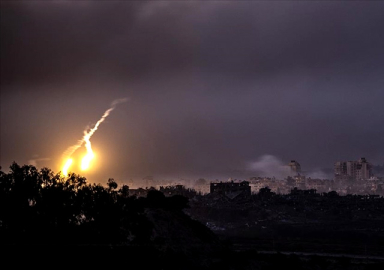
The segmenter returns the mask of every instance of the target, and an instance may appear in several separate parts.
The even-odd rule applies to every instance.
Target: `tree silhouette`
[[[124,185],[119,190],[117,184],[111,177],[107,182],[107,187],[97,184],[89,184],[85,178],[79,175],[72,173],[65,177],[60,174],[56,174],[48,168],[37,169],[33,166],[27,165],[21,166],[14,162],[10,167],[10,173],[0,172],[0,236],[3,244],[24,244],[28,245],[35,244],[58,245],[126,245],[150,243],[152,238],[153,222],[148,219],[145,209],[150,208],[160,208],[166,211],[181,212],[188,204],[188,198],[181,196],[165,197],[163,193],[154,189],[149,191],[147,198],[137,198],[129,195],[129,187]],[[184,214],[183,219],[189,219]]]
[[[117,191],[117,183],[112,179],[108,180],[107,188],[100,185],[88,184],[84,177],[72,173],[65,177],[53,173],[49,168],[44,168],[39,171],[33,166],[28,165],[20,166],[14,162],[10,167],[10,173],[0,172],[0,211],[1,237],[4,244],[114,244],[127,242],[128,236],[134,235],[143,223],[147,228],[149,222],[141,216],[143,209],[133,198],[127,198],[126,187],[122,193]],[[142,237],[142,228],[138,234]]]

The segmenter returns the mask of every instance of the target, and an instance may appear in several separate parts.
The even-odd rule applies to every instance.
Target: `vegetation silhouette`
[[[154,259],[141,262],[145,266],[162,265],[168,269],[173,267],[174,260],[169,260],[176,257],[180,260],[189,261],[188,269],[202,268],[200,264],[204,259],[195,261],[196,252],[207,258],[208,254],[214,251],[216,246],[220,244],[216,235],[205,226],[184,213],[183,209],[189,206],[188,198],[178,195],[167,197],[161,192],[154,189],[149,191],[147,197],[129,196],[129,187],[125,185],[119,188],[114,179],[108,179],[106,187],[99,184],[89,184],[83,176],[72,173],[65,177],[47,168],[37,169],[29,164],[21,166],[14,162],[10,167],[9,174],[0,170],[0,245],[10,250],[23,248],[29,252],[37,249],[46,251],[62,249],[73,250],[86,247],[96,251],[104,251],[113,250],[115,257],[120,251],[132,258],[150,257]]]
[[[28,165],[21,166],[14,162],[10,167],[10,173],[0,172],[0,222],[2,244],[11,245],[15,244],[94,245],[114,245],[145,244],[150,242],[153,224],[147,217],[145,209],[157,208],[182,214],[182,210],[188,206],[188,198],[178,195],[166,198],[162,192],[155,190],[150,190],[146,198],[129,196],[129,187],[125,185],[118,189],[118,185],[111,177],[108,181],[106,187],[99,184],[89,184],[83,176],[72,173],[65,177],[46,168],[38,170],[34,166]]]

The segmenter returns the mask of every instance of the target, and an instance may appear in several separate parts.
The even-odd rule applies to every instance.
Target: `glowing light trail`
[[[81,169],[84,170],[88,169],[90,165],[91,160],[94,158],[94,154],[91,145],[90,139],[95,132],[98,128],[100,124],[104,121],[115,108],[117,104],[128,101],[126,100],[128,99],[124,98],[123,99],[119,99],[112,102],[111,106],[112,107],[105,111],[101,118],[97,122],[93,128],[88,131],[86,130],[85,129],[83,139],[79,140],[77,144],[70,147],[64,152],[64,156],[67,160],[62,170],[63,175],[67,177],[68,170],[72,162],[71,156],[77,149],[81,147],[84,142],[87,152],[87,154],[83,157],[81,165]]]
[[[70,157],[69,160],[68,158],[62,170],[63,175],[67,176],[68,174],[68,170],[73,161]]]
[[[85,131],[84,130],[84,134],[85,146],[87,150],[87,153],[82,160],[81,167],[82,170],[84,170],[88,169],[89,165],[91,161],[94,157],[94,153],[93,153],[90,140],[89,140],[91,135]]]

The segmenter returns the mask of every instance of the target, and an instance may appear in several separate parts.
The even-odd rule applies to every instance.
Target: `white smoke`
[[[283,179],[289,176],[295,175],[297,173],[292,172],[289,166],[289,162],[284,163],[276,157],[272,155],[263,155],[258,160],[248,163],[248,170],[255,174],[254,176],[263,177],[274,177],[278,179]],[[307,170],[302,171],[300,174],[306,177],[314,179],[332,179],[332,174],[327,173],[319,169],[314,169],[309,171]]]
[[[98,128],[100,124],[104,121],[115,108],[118,104],[128,101],[128,99],[126,98],[121,98],[123,99],[118,99],[114,100],[111,104],[111,107],[107,110],[106,110],[102,116],[97,122],[93,128],[88,131],[88,128],[84,131],[84,135],[82,139],[78,141],[78,143],[74,145],[69,147],[63,154],[64,158],[67,158],[71,156],[77,149],[81,147],[84,142],[89,142],[90,139],[95,132]]]
[[[117,104],[126,102],[130,99],[126,98],[120,98],[122,99],[118,99],[114,100],[111,104],[113,110],[114,108]]]
[[[28,164],[33,166],[36,167],[37,167],[38,163],[38,162],[43,161],[48,161],[51,159],[49,158],[39,158],[38,155],[35,155],[32,159],[28,160]]]
[[[290,169],[287,164],[283,163],[281,160],[276,157],[272,155],[263,155],[257,160],[249,163],[248,168],[251,171],[257,174],[257,176],[264,177],[274,177],[278,179],[282,179],[290,175]]]

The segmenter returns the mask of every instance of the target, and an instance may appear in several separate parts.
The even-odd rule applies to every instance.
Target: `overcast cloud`
[[[315,172],[331,167],[337,160],[356,160],[363,157],[374,164],[384,164],[384,3],[379,1],[241,1],[210,1],[88,2],[16,2],[1,1],[1,134],[0,163],[4,171],[13,161],[23,164],[33,159],[40,166],[47,166],[56,171],[60,170],[62,153],[80,139],[86,126],[95,124],[114,99],[129,98],[129,102],[119,105],[94,134],[92,142],[97,157],[94,170],[86,175],[90,180],[105,181],[110,177],[121,181],[145,176],[187,178],[247,178],[258,174],[248,166],[265,155],[271,155],[284,164],[297,159],[304,171]]]

